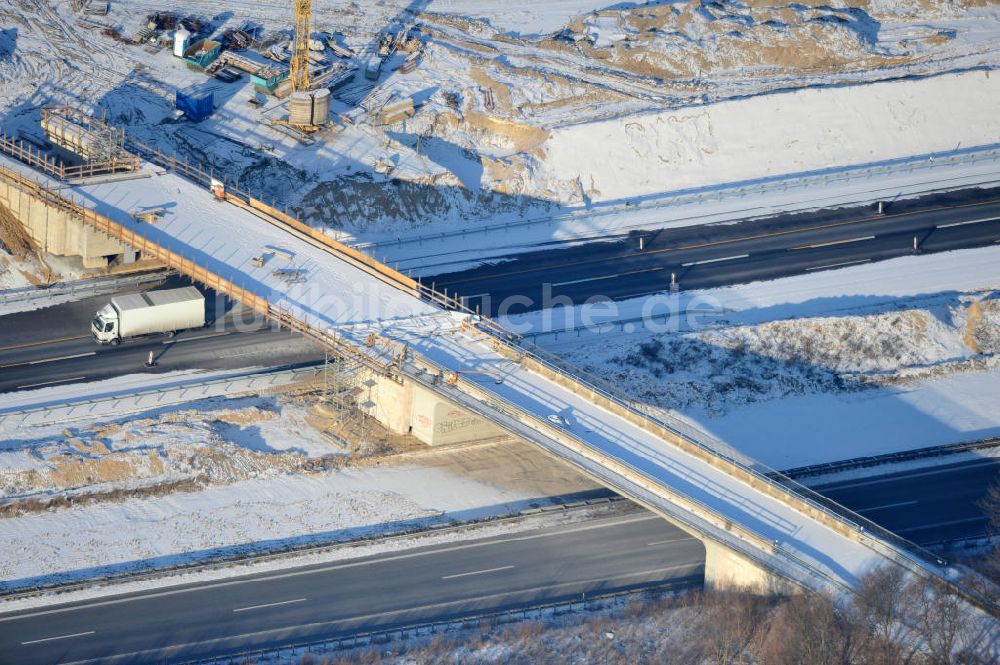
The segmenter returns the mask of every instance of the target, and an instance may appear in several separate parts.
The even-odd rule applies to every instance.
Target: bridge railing
[[[496,343],[505,347],[514,355],[528,357],[552,372],[562,376],[601,396],[638,417],[651,421],[669,432],[684,444],[695,448],[736,468],[780,492],[793,495],[828,517],[859,533],[866,533],[893,545],[891,555],[898,559],[902,555],[916,565],[942,567],[947,564],[938,556],[914,543],[895,534],[853,511],[757,461],[748,462],[729,452],[708,445],[683,432],[648,409],[643,408],[606,382],[569,363],[561,358],[525,341],[515,342],[494,336]],[[485,328],[484,332],[490,333],[491,328]]]
[[[818,580],[843,592],[852,592],[851,587],[816,565],[796,555],[792,550],[749,529],[697,499],[680,494],[646,471],[594,448],[570,430],[556,427],[545,418],[464,378],[449,382],[438,381],[432,376],[446,374],[449,370],[422,357],[416,366],[431,370],[430,374],[418,370],[409,376],[432,390],[441,393],[483,417],[489,417],[485,410],[511,418],[517,423],[540,433],[548,439],[559,443],[577,457],[594,463],[595,467],[583,466],[584,470],[605,483],[652,509],[665,514],[687,529],[726,544],[729,548],[783,576],[788,576],[790,572],[772,557],[778,556],[790,561]],[[470,401],[459,400],[446,386],[464,394]],[[516,435],[527,436],[524,432],[512,427],[505,427]],[[804,583],[800,576],[797,582]]]
[[[504,345],[510,350],[545,366],[548,370],[565,376],[570,380],[614,402],[628,411],[665,429],[686,443],[753,476],[756,480],[780,491],[794,496],[828,517],[855,531],[853,539],[923,577],[929,574],[945,579],[963,598],[975,605],[994,614],[1000,611],[1000,602],[995,598],[958,580],[941,574],[948,563],[928,550],[891,532],[844,506],[818,493],[777,471],[755,461],[755,468],[735,457],[705,445],[680,431],[653,414],[639,408],[630,400],[621,396],[615,388],[599,386],[600,380],[590,383],[585,372],[571,365],[562,359],[537,348],[532,349],[494,337],[497,344]],[[485,403],[501,401],[509,411],[522,413],[533,421],[551,429],[551,425],[540,420],[537,416],[489,391]],[[808,568],[812,573],[840,586],[842,583],[780,546],[775,550]],[[657,482],[644,472],[624,462],[618,462],[634,473]],[[475,384],[460,378],[459,382],[474,386]],[[573,368],[572,373],[566,376],[566,368]],[[760,540],[760,536],[753,534],[754,539]],[[705,511],[712,510],[701,504]],[[685,497],[686,501],[699,502]]]
[[[829,518],[859,532],[865,530],[891,544],[894,550],[903,552],[918,565],[945,565],[938,557],[778,472],[759,463],[750,464],[728,453],[711,447],[687,435],[618,392],[614,387],[534,345],[527,343],[492,319],[475,315],[458,297],[450,297],[411,280],[418,295],[442,307],[474,316],[476,328],[489,335],[496,346],[516,356],[527,357],[573,384],[600,395],[617,406],[668,431],[683,445],[690,446],[754,478],[777,491],[795,496]],[[309,326],[278,306],[200,267],[194,262],[150,241],[144,236],[65,198],[36,181],[14,174],[16,178],[45,200],[78,216],[95,228],[166,264],[225,295],[246,304],[256,311],[329,347],[338,353],[358,360],[382,374],[391,377],[395,373],[390,365],[360,350],[336,336]],[[207,173],[178,161],[171,166],[203,183]],[[387,282],[399,274],[387,269],[379,273]],[[401,288],[407,286],[396,280],[395,285]],[[161,161],[165,157],[156,151]]]
[[[751,465],[710,447],[686,435],[654,415],[642,410],[612,387],[602,387],[600,381],[588,379],[585,373],[539,348],[524,344],[518,336],[507,331],[495,321],[479,317],[476,326],[490,336],[498,349],[505,349],[516,356],[529,358],[573,385],[589,390],[630,413],[669,432],[683,445],[691,446],[771,487],[798,498],[814,509],[848,527],[867,531],[881,540],[866,538],[865,542],[882,544],[886,555],[902,563],[908,562],[924,568],[929,565],[942,566],[946,564],[932,554],[773,470],[758,464]],[[52,190],[39,181],[0,166],[0,176],[47,204],[70,213],[96,229],[164,262],[169,266],[265,315],[300,331],[338,353],[347,353],[387,376],[395,377],[397,368],[365,353],[351,343],[310,326],[268,301],[199,266],[193,261],[168,250],[138,233],[119,224]],[[442,306],[468,313],[468,309],[458,300],[427,290],[423,297],[443,300]],[[994,600],[986,599],[985,606],[993,608],[997,606]]]

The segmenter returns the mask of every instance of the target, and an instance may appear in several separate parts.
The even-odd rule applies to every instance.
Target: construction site
[[[517,640],[528,644],[531,625],[571,624],[609,609],[626,613],[640,594],[650,607],[698,590],[713,598],[760,596],[775,620],[804,593],[838,619],[883,575],[897,576],[895,589],[961,608],[950,660],[933,658],[931,620],[910,607],[913,633],[864,637],[864,645],[911,648],[911,665],[985,665],[996,660],[1000,567],[987,499],[1000,468],[1000,6],[993,0],[741,2],[726,0],[615,3],[517,0],[496,6],[474,0],[11,0],[0,7],[0,656],[20,665],[53,662],[301,664],[375,658],[369,647],[396,644],[383,663],[441,648],[455,662],[532,662],[505,650]],[[772,634],[755,633],[734,648],[727,661],[763,662],[781,650]],[[686,630],[708,634],[717,622],[703,607]],[[612,631],[582,629],[580,641],[616,645]],[[432,636],[444,632],[469,642],[442,646]],[[523,640],[497,628],[519,621]]]

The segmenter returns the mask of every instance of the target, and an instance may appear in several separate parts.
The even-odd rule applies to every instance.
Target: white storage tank
[[[312,112],[313,100],[310,91],[299,91],[293,93],[291,97],[289,109],[289,120],[290,124],[300,126],[312,125]]]
[[[313,92],[313,99],[312,122],[314,125],[323,126],[328,122],[330,105],[330,92],[328,88],[321,88]]]
[[[188,47],[191,35],[190,31],[189,31],[181,25],[174,33],[173,51],[174,57],[183,58]]]

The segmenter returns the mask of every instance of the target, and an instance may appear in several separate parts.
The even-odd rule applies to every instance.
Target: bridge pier
[[[738,553],[715,541],[696,535],[702,542],[705,548],[704,584],[706,589],[719,591],[726,590],[738,590],[767,595],[798,593],[802,589],[785,578],[779,577]]]
[[[378,383],[374,388],[378,397],[364,410],[389,430],[398,434],[411,434],[420,441],[431,446],[470,442],[498,437],[507,434],[504,430],[446,400],[423,386],[408,380],[401,383],[380,375],[374,375],[369,379]]]
[[[424,443],[432,446],[475,441],[505,435],[506,431],[469,412],[419,384],[404,378],[403,383],[373,374],[370,380],[377,382],[376,397],[365,411],[393,433],[411,434]],[[739,590],[762,594],[785,594],[797,592],[800,588],[788,580],[778,576],[724,545],[660,515],[703,543],[705,550],[704,584],[707,590]],[[646,505],[652,512],[657,512],[654,507]]]
[[[0,204],[10,211],[22,224],[30,237],[43,251],[60,256],[79,256],[85,268],[93,269],[106,267],[117,258],[130,263],[136,259],[136,253],[121,242],[95,230],[79,219],[74,218],[66,211],[48,204],[3,179],[0,179]]]

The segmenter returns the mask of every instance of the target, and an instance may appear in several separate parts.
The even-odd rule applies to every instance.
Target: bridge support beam
[[[60,256],[80,256],[85,268],[101,268],[109,266],[109,261],[124,258],[127,252],[133,261],[136,254],[121,242],[95,230],[79,219],[74,218],[64,210],[48,205],[43,201],[28,194],[7,181],[0,179],[0,204],[7,208],[22,224],[32,239],[43,251]]]
[[[706,589],[717,590],[738,590],[767,595],[795,593],[802,590],[797,585],[762,568],[742,555],[714,541],[698,536],[702,541],[706,551],[704,572]]]
[[[504,430],[444,399],[421,385],[406,380],[401,384],[384,376],[373,375],[371,379],[377,382],[377,398],[365,411],[391,431],[400,434],[411,434],[423,443],[433,446],[477,441],[507,435]]]

